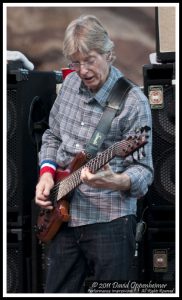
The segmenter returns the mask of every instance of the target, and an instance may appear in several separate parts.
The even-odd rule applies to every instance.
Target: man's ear
[[[106,59],[107,61],[111,61],[112,56],[112,52],[110,50],[107,54]]]

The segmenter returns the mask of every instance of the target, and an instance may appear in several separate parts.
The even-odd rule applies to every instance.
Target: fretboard
[[[80,175],[83,168],[88,167],[91,172],[94,173],[97,171],[108,162],[115,156],[115,147],[119,146],[122,143],[120,142],[114,144],[110,147],[105,150],[89,161],[84,165],[77,170],[72,173],[61,181],[56,184],[52,190],[51,194],[52,199],[54,199],[54,195],[56,195],[56,199],[54,200],[58,201],[65,196],[75,188],[81,183]]]

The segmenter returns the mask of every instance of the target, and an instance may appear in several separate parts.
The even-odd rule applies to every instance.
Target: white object
[[[153,64],[162,64],[156,60],[158,59],[157,58],[156,53],[152,53],[149,55],[150,63]]]
[[[7,51],[7,60],[15,61],[18,60],[22,61],[23,64],[25,68],[30,69],[28,70],[33,70],[34,68],[34,67],[33,63],[29,61],[27,57],[22,53],[18,51]]]

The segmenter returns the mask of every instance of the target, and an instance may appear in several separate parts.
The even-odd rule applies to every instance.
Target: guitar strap
[[[120,111],[122,107],[122,105],[129,91],[134,85],[133,83],[124,77],[120,77],[116,82],[112,89],[110,94],[107,100],[107,104],[105,108],[102,116],[89,142],[86,147],[85,152],[87,159],[89,159],[95,156],[102,144],[110,128],[112,121],[116,115],[118,111]]]

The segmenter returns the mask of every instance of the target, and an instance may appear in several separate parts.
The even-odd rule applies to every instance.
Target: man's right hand
[[[53,202],[49,201],[50,190],[53,188],[54,184],[54,181],[51,173],[47,172],[40,177],[39,181],[36,186],[36,190],[35,201],[36,204],[43,208],[49,209],[53,209],[52,203]]]

